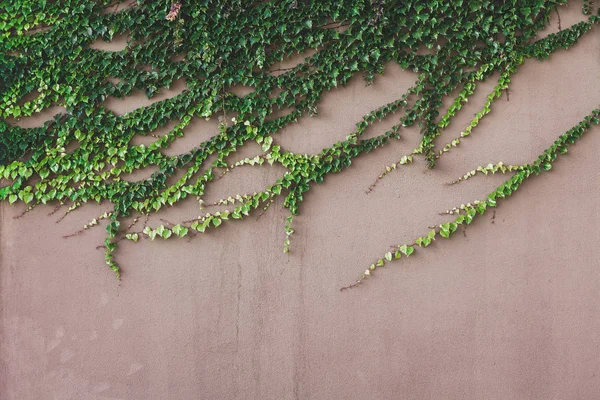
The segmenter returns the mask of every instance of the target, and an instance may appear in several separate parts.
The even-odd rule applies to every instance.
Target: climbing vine
[[[16,0],[3,2],[0,12],[0,189],[0,201],[26,203],[27,211],[43,203],[66,207],[65,214],[88,202],[111,203],[114,209],[85,224],[77,235],[106,221],[105,260],[118,276],[122,273],[115,258],[118,241],[194,236],[219,227],[224,221],[243,220],[251,214],[264,212],[279,196],[290,213],[282,237],[284,252],[293,251],[293,216],[299,213],[306,192],[329,176],[349,167],[353,159],[398,139],[405,128],[419,125],[423,139],[412,153],[399,155],[397,162],[385,167],[379,179],[412,162],[414,157],[423,157],[431,169],[439,158],[463,142],[492,108],[494,102],[508,89],[512,76],[526,59],[546,59],[557,49],[569,49],[600,20],[590,1],[583,2],[584,21],[543,38],[536,37],[565,0],[387,1],[383,0],[289,1],[202,0],[175,2],[137,0],[114,5],[104,0]],[[345,139],[312,155],[290,152],[278,144],[277,133],[305,115],[317,116],[322,95],[361,74],[370,85],[390,62],[418,75],[414,85],[397,99],[364,115]],[[521,165],[491,164],[466,173],[456,183],[480,173],[504,173],[511,177],[486,198],[447,211],[456,218],[375,261],[350,288],[356,286],[388,262],[409,255],[440,237],[447,238],[513,193],[527,179],[550,169],[554,160],[599,119],[600,110],[591,110],[586,118],[562,136],[534,162]],[[203,202],[206,188],[232,169],[266,164],[283,166],[285,173],[258,193],[234,195],[210,205]],[[477,86],[497,72],[499,79],[483,106],[459,136],[443,145],[436,141],[473,94]],[[180,94],[118,116],[105,105],[108,98],[124,98],[141,89],[150,99],[179,80],[184,80],[187,88]],[[220,121],[214,135],[188,151],[170,156],[163,152],[186,133],[186,129],[195,118]],[[202,215],[194,219],[148,226],[148,217],[189,197],[197,198]],[[21,128],[18,121],[58,105],[65,109],[39,127]],[[368,127],[395,113],[397,123],[388,131],[371,139],[363,136]],[[90,46],[98,40],[109,42],[119,35],[127,35],[127,47],[118,51],[103,51]],[[237,151],[253,142],[261,145],[261,154],[230,163]],[[276,68],[282,60],[311,50],[315,52],[297,65],[286,69]],[[164,126],[171,129],[148,145],[132,143],[134,136],[151,136]],[[148,178],[130,182],[123,177],[151,166],[158,170]],[[235,95],[236,85],[253,89],[247,95]],[[451,106],[442,114],[442,99],[453,96]],[[219,211],[206,211],[211,206],[228,207]]]

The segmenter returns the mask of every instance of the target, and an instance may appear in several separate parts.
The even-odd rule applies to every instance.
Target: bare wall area
[[[600,389],[600,129],[594,127],[547,173],[532,179],[494,212],[471,224],[465,233],[437,244],[383,270],[359,288],[340,293],[339,288],[351,282],[379,255],[428,231],[428,226],[445,221],[439,212],[485,196],[504,180],[501,176],[478,177],[454,186],[445,185],[480,164],[530,162],[557,138],[600,104],[600,27],[596,26],[571,51],[560,50],[545,62],[527,61],[513,78],[509,99],[502,97],[468,139],[443,157],[432,171],[416,156],[414,164],[390,173],[368,194],[366,190],[386,166],[412,150],[421,138],[416,130],[403,131],[401,139],[358,159],[350,167],[309,191],[295,223],[290,255],[282,254],[286,211],[278,201],[262,217],[228,223],[214,231],[190,240],[123,242],[116,255],[125,272],[120,282],[104,264],[102,227],[68,239],[62,238],[109,208],[87,204],[56,224],[59,213],[49,217],[52,207],[38,207],[18,220],[24,205],[0,206],[0,399],[502,399],[599,399]],[[307,117],[274,136],[274,142],[294,151],[313,153],[345,137],[364,113],[397,98],[416,78],[391,65],[369,88],[360,78],[326,95],[319,107],[319,117]],[[233,170],[207,192],[207,200],[255,190],[270,184],[282,171],[264,167]],[[458,121],[438,141],[439,145],[455,138],[483,102],[490,86],[483,85]],[[193,146],[217,127],[207,122],[181,138]],[[562,27],[570,26],[582,12],[561,8]],[[196,216],[199,206],[193,201],[169,213]],[[139,108],[142,100],[130,98],[127,109]],[[389,128],[384,121],[368,135]]]

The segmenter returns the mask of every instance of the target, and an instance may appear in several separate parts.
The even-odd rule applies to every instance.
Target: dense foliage
[[[192,235],[220,226],[224,220],[242,220],[256,209],[268,207],[276,196],[285,196],[284,205],[296,216],[306,193],[328,175],[350,167],[352,159],[400,137],[403,127],[420,126],[422,139],[419,147],[389,167],[382,176],[421,154],[433,168],[438,158],[460,144],[490,111],[493,102],[508,88],[512,74],[529,58],[546,59],[557,49],[571,47],[600,20],[597,11],[584,1],[585,21],[542,39],[535,38],[562,0],[464,0],[390,1],[383,0],[291,1],[196,0],[176,3],[140,0],[123,10],[114,13],[106,0],[4,0],[0,10],[0,178],[0,200],[25,202],[29,208],[48,203],[67,204],[71,210],[87,202],[111,202],[115,209],[85,225],[85,230],[107,218],[106,263],[120,276],[120,270],[113,256],[118,240]],[[322,94],[362,73],[368,85],[390,61],[419,75],[413,86],[396,100],[365,115],[345,139],[315,155],[295,154],[276,144],[276,134],[304,114],[316,115]],[[261,192],[222,199],[232,209],[203,215],[193,220],[135,230],[136,225],[120,225],[125,217],[141,218],[192,196],[201,201],[207,186],[220,174],[241,165],[266,163],[283,165],[287,172]],[[533,163],[516,166],[491,165],[469,172],[464,180],[477,173],[502,172],[512,176],[486,199],[448,211],[458,217],[375,262],[352,287],[390,260],[410,255],[418,246],[427,247],[437,236],[447,237],[517,189],[529,177],[551,168],[553,160],[599,119],[600,110],[591,110],[587,118],[562,136]],[[436,139],[474,92],[477,85],[498,72],[500,79],[479,113],[454,141],[436,148]],[[168,156],[160,152],[179,138],[194,118],[215,119],[236,113],[233,123],[223,120],[214,136],[181,155]],[[142,89],[150,98],[179,79],[184,79],[188,88],[181,94],[119,116],[103,106],[109,96],[120,98]],[[24,129],[16,125],[19,119],[31,116],[53,105],[62,105],[66,110],[40,127]],[[369,139],[362,137],[367,127],[393,113],[398,113],[397,125],[384,134]],[[226,158],[251,141],[260,143],[264,154],[229,165]],[[99,38],[108,42],[117,34],[128,34],[128,46],[122,51],[100,51],[88,46]],[[131,144],[134,135],[147,135],[175,120],[175,128],[148,146]],[[318,50],[299,65],[285,71],[273,71],[281,60],[311,49]],[[150,166],[159,168],[150,178],[129,183],[121,177]],[[459,92],[447,112],[441,115],[443,97]],[[254,90],[241,98],[229,89],[239,84]],[[290,249],[291,215],[286,226],[285,251]]]

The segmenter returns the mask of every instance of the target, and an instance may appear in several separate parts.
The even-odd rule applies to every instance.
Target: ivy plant
[[[28,210],[46,203],[65,207],[67,213],[86,203],[111,203],[112,210],[85,224],[77,234],[102,224],[106,226],[106,262],[119,278],[122,272],[115,258],[119,240],[170,240],[197,235],[266,210],[279,196],[290,213],[282,236],[284,251],[292,251],[293,220],[310,188],[350,166],[353,159],[396,140],[407,127],[419,126],[422,136],[419,146],[384,169],[379,179],[422,156],[432,169],[439,158],[466,140],[508,87],[519,66],[529,59],[545,60],[556,50],[570,48],[600,20],[590,1],[583,4],[584,21],[543,38],[537,37],[555,11],[568,0],[438,0],[416,1],[358,0],[319,1],[285,0],[272,1],[206,0],[176,2],[136,0],[117,10],[108,0],[13,0],[0,7],[0,172],[0,201],[25,203]],[[294,153],[277,144],[277,134],[304,115],[317,115],[321,96],[360,74],[371,84],[390,62],[417,75],[413,86],[393,101],[365,114],[344,139],[314,155]],[[440,238],[448,238],[514,192],[526,179],[551,169],[553,161],[599,120],[597,108],[531,163],[520,165],[491,164],[466,173],[457,183],[480,173],[505,173],[510,178],[486,198],[447,211],[457,217],[374,261],[351,287],[357,286],[384,264],[410,255]],[[210,213],[203,199],[207,187],[234,168],[266,164],[282,166],[286,172],[259,192],[232,196],[215,203],[229,208]],[[456,138],[447,143],[436,142],[480,84],[495,74],[500,77],[480,111]],[[108,97],[123,98],[140,89],[152,98],[181,79],[187,86],[181,94],[118,116],[105,105]],[[164,151],[185,134],[186,127],[196,118],[221,121],[213,135],[182,154],[166,155]],[[167,207],[175,206],[188,197],[196,198],[204,211],[197,218],[154,226],[137,224]],[[21,128],[18,122],[57,105],[65,109],[38,128]],[[397,123],[388,131],[371,139],[363,136],[369,126],[395,113]],[[118,51],[101,51],[90,45],[98,40],[109,42],[119,35],[127,35],[127,47]],[[230,164],[229,157],[251,143],[259,143],[262,154]],[[132,143],[135,135],[150,136],[167,125],[173,128],[147,146]],[[282,60],[314,50],[313,54],[289,69],[276,68]],[[157,170],[150,177],[133,182],[122,178],[150,166]],[[250,93],[239,97],[232,89],[238,85],[253,88]],[[442,114],[442,99],[453,96],[449,109]],[[133,218],[131,225],[122,221]]]

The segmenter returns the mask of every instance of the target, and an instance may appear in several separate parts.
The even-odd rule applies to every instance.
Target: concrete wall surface
[[[386,166],[412,150],[421,138],[415,128],[402,133],[403,138],[356,160],[351,167],[310,190],[295,222],[290,255],[282,254],[286,211],[279,200],[262,216],[228,224],[191,240],[123,242],[115,255],[125,272],[120,282],[104,264],[102,245],[105,232],[101,227],[68,239],[62,238],[110,207],[88,204],[55,223],[61,212],[49,217],[52,206],[40,207],[16,220],[24,205],[0,205],[0,399],[546,399],[600,399],[600,128],[593,128],[548,172],[527,182],[512,197],[451,240],[443,241],[381,271],[359,288],[340,293],[339,288],[354,281],[368,265],[396,244],[410,241],[446,219],[437,213],[485,196],[506,178],[499,176],[477,177],[455,186],[445,185],[480,164],[531,162],[558,137],[600,104],[600,27],[596,26],[572,50],[560,50],[544,63],[529,59],[514,76],[509,93],[494,103],[492,112],[461,145],[442,157],[433,171],[417,156],[413,165],[394,171],[365,193]],[[364,113],[399,97],[414,81],[415,76],[392,65],[368,88],[360,78],[324,96],[317,117],[309,117],[275,135],[275,142],[292,151],[313,153],[344,138]],[[269,166],[234,170],[208,189],[206,201],[264,188],[283,172]],[[447,143],[463,129],[495,84],[484,83],[469,106],[436,143]],[[195,124],[180,141],[190,147],[215,131],[213,122]],[[159,216],[176,220],[199,213],[193,200]],[[562,28],[582,18],[579,7],[561,8]],[[395,122],[385,119],[366,134],[380,134]],[[126,105],[133,110],[142,100],[132,96]],[[558,30],[554,19],[546,33]]]

